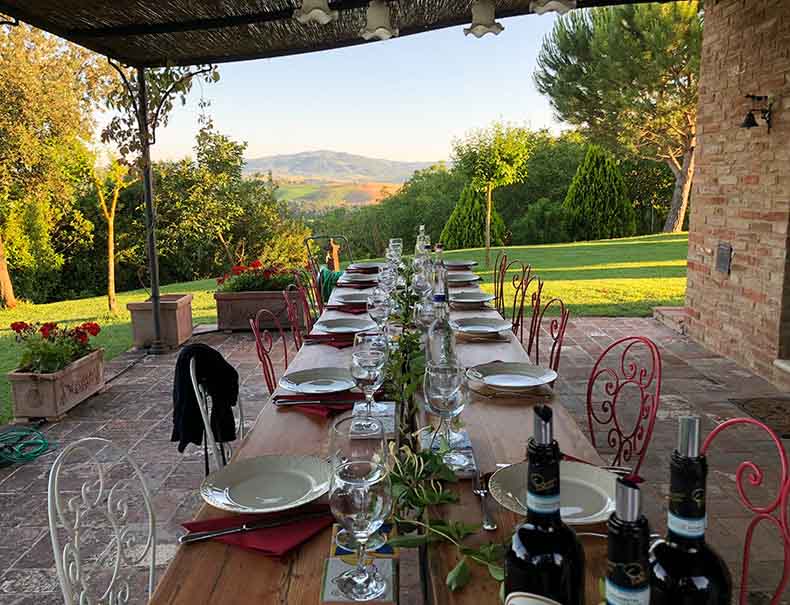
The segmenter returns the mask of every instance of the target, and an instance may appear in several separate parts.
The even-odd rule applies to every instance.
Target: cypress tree
[[[476,189],[471,184],[466,186],[462,192],[459,200],[448,220],[440,236],[440,241],[446,249],[475,248],[485,246],[485,234],[486,202],[484,192]],[[500,214],[493,207],[491,225],[491,246],[502,246],[505,242],[505,226]]]
[[[567,226],[570,236],[575,240],[589,240],[606,239],[630,236],[635,234],[636,228],[635,214],[632,203],[628,198],[626,184],[611,154],[599,146],[590,145],[584,160],[577,170],[563,204],[567,212]]]

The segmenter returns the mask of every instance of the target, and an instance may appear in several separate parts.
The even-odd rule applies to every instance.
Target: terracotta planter
[[[254,317],[260,309],[266,309],[272,312],[278,319],[283,330],[290,329],[283,291],[252,291],[248,292],[215,292],[214,296],[217,307],[217,322],[219,330],[250,330],[249,319]],[[273,321],[261,322],[261,329],[274,329]],[[303,321],[301,308],[297,306],[299,313],[299,322]],[[296,293],[292,291],[291,295],[296,302]]]
[[[65,368],[55,373],[35,373],[16,370],[7,374],[12,388],[13,409],[15,418],[45,418],[49,420],[61,419],[66,412],[100,390],[104,386],[103,367],[103,349],[99,349],[73,362]]]
[[[161,335],[163,344],[172,348],[176,348],[191,337],[193,328],[191,303],[193,298],[192,294],[169,294],[160,296]],[[134,346],[141,348],[150,346],[154,337],[152,303],[150,299],[146,301],[128,303],[127,308],[131,314]]]

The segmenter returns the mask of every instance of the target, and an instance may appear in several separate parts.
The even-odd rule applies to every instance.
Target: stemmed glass
[[[356,423],[357,427],[364,427],[370,424],[375,405],[374,394],[382,385],[384,381],[384,371],[387,355],[384,351],[373,349],[360,349],[352,352],[351,374],[360,390],[364,393],[367,405],[366,410],[366,417],[357,419]]]
[[[384,333],[356,333],[354,340],[354,344],[352,352],[352,361],[354,353],[365,351],[378,351],[384,354],[384,362],[381,373],[381,381],[373,391],[373,393],[380,388],[385,376],[386,370],[386,363],[389,357],[389,340],[385,331]],[[381,414],[387,411],[387,406],[377,403],[372,396],[367,401],[367,415]]]
[[[329,441],[329,460],[333,470],[343,464],[352,460],[369,459],[379,464],[386,465],[388,457],[387,444],[383,425],[379,420],[373,419],[361,428],[352,416],[346,415],[337,419],[330,428]],[[357,548],[357,544],[352,534],[345,529],[341,529],[336,535],[335,541],[337,545],[346,550],[354,552]],[[369,537],[366,545],[367,551],[374,551],[382,547],[387,540],[379,532]]]
[[[462,365],[456,364],[439,364],[427,363],[423,382],[425,402],[429,412],[441,418],[441,424],[432,438],[432,440],[443,426],[444,430],[443,436],[452,450],[443,456],[445,463],[452,467],[461,468],[468,466],[470,462],[469,457],[460,452],[452,451],[454,444],[450,429],[450,423],[452,419],[460,414],[465,404],[463,389],[465,371]]]
[[[377,325],[379,329],[382,333],[386,333],[387,325],[392,309],[392,302],[388,294],[382,288],[376,288],[367,299],[367,310],[371,318]]]
[[[378,571],[374,563],[366,565],[365,556],[368,540],[381,528],[391,511],[392,501],[390,480],[385,458],[378,438],[358,438],[359,430],[352,425],[349,435],[350,449],[341,452],[333,449],[333,456],[338,459],[333,468],[329,497],[330,507],[336,519],[353,538],[356,545],[357,563],[355,568],[334,579],[339,590],[347,597],[356,601],[367,601],[379,597],[386,591],[387,583]],[[371,425],[377,424],[379,432],[382,428],[376,419],[371,419]]]

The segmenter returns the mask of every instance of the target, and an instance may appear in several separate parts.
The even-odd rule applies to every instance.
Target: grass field
[[[529,262],[537,273],[547,282],[544,291],[548,297],[559,296],[570,306],[572,316],[648,316],[653,305],[683,305],[686,283],[687,234],[672,234],[593,242],[507,248],[509,258]],[[98,345],[106,348],[106,357],[110,358],[131,347],[131,328],[126,303],[147,298],[143,290],[118,294],[120,313],[112,317],[106,310],[106,296],[37,305],[22,302],[14,310],[0,310],[0,425],[10,418],[10,388],[4,374],[16,367],[19,352],[8,325],[15,321],[41,322],[53,320],[66,325],[95,320],[102,325],[102,333],[95,339]],[[194,297],[192,305],[194,323],[214,323],[216,316],[213,295],[215,280],[203,280],[169,285],[162,288],[164,293],[192,293]],[[483,288],[492,291],[492,271],[485,269],[483,249],[455,251],[448,254],[448,258],[470,258],[480,261],[476,271],[484,278]]]

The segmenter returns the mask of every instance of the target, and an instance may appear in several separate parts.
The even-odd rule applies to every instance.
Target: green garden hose
[[[50,443],[43,433],[35,429],[20,426],[7,428],[0,431],[0,467],[15,463],[22,463],[32,461],[48,451],[50,447]]]

